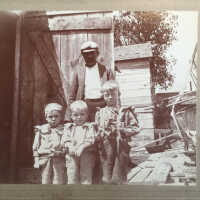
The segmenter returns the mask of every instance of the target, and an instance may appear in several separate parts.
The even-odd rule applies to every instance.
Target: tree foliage
[[[167,49],[171,46],[173,41],[177,39],[176,36],[177,16],[168,12],[164,11],[159,12],[157,11],[124,11],[115,13],[114,18],[114,42],[115,46],[131,45],[139,43],[144,43],[150,41],[152,45],[153,56],[151,64],[151,68],[152,80],[155,86],[159,86],[166,89],[172,85],[174,77],[170,70],[174,65],[176,61],[173,57],[170,58],[165,55]]]

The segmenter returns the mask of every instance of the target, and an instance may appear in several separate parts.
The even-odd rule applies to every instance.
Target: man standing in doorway
[[[89,119],[90,121],[94,121],[96,111],[97,107],[104,107],[105,103],[101,92],[101,85],[106,81],[112,79],[114,79],[114,76],[112,72],[103,65],[96,61],[99,55],[99,50],[98,46],[95,42],[91,41],[87,41],[82,44],[81,49],[81,54],[83,57],[83,62],[81,63],[79,62],[72,66],[71,74],[70,78],[71,80],[69,96],[69,102],[71,103],[76,100],[85,100],[88,106],[89,110]]]

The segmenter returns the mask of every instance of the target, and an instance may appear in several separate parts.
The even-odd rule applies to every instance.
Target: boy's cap
[[[47,104],[45,108],[45,115],[46,115],[52,111],[55,110],[59,111],[63,111],[63,106],[59,105],[61,104],[55,103],[49,103],[51,104]]]
[[[96,51],[98,50],[98,46],[95,42],[91,41],[86,41],[88,42],[84,42],[81,46],[81,53],[85,53],[89,52]]]

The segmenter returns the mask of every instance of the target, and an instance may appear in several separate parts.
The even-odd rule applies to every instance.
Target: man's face
[[[53,128],[58,126],[61,122],[62,120],[62,116],[61,112],[54,110],[52,110],[52,111],[46,114],[46,120],[50,126],[51,127]]]
[[[84,52],[86,53],[83,52],[82,54],[86,64],[88,67],[91,67],[95,65],[97,61],[96,62],[98,55],[97,51],[92,51],[90,52]]]
[[[82,125],[86,122],[88,121],[88,114],[86,110],[72,110],[71,117],[73,122],[77,125]]]

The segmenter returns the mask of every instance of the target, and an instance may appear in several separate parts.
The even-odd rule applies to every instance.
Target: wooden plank
[[[81,16],[79,15],[91,14],[102,13],[104,17],[105,16],[111,16],[111,15],[113,11],[106,10],[102,11],[96,10],[97,11],[93,10],[68,10],[62,11],[56,10],[58,11],[46,11],[45,13],[42,11],[29,11],[26,15],[25,17],[27,18],[34,17],[49,16],[49,17],[58,16],[64,16],[77,15]]]
[[[113,11],[111,12],[103,12],[103,16],[106,17],[113,17]]]
[[[116,79],[120,84],[121,87],[126,87],[126,86],[130,88],[142,88],[140,87],[149,88],[150,90],[151,86],[150,81],[150,75],[149,77],[147,76],[135,76],[135,74],[131,74],[131,76],[127,75],[121,75],[125,77],[122,78],[117,76]]]
[[[133,81],[138,83],[142,82],[143,83],[150,84],[150,74],[149,70],[146,70],[143,72],[139,70],[138,70],[140,74],[137,74],[137,72],[133,70],[129,70],[131,71],[127,73],[123,71],[122,71],[116,75],[118,80],[119,80],[124,83],[126,83],[130,81],[131,80],[128,80],[132,78],[132,82]],[[133,78],[134,77],[134,80]]]
[[[129,64],[128,62],[124,67],[121,65],[119,66],[121,73],[122,74],[126,75],[126,76],[130,74],[134,74],[136,77],[137,75],[140,76],[138,75],[150,77],[150,71],[148,67],[146,66],[144,62],[141,63],[137,62],[133,62]],[[120,73],[119,74],[120,76]]]
[[[163,152],[159,152],[159,153],[150,154],[150,155],[148,159],[148,161],[157,161],[163,156]]]
[[[52,38],[54,46],[54,49],[53,49],[55,53],[54,52],[55,59],[58,65],[59,69],[59,73],[61,78],[63,90],[64,90],[65,101],[68,103],[68,95],[67,84],[65,76],[65,73],[63,73],[61,63],[61,33],[59,32],[60,33],[56,32],[52,32],[54,33],[50,33],[52,34]],[[66,54],[65,57],[64,56],[63,60],[66,60]],[[63,46],[62,47],[63,49]]]
[[[121,98],[121,103],[123,106],[126,105],[135,105],[135,106],[143,104],[152,104],[152,100],[150,96],[139,96],[141,97],[133,98],[128,98],[127,96],[125,100],[125,98]]]
[[[197,167],[191,166],[189,167],[184,169],[184,173],[196,174],[197,172]]]
[[[63,75],[59,69],[60,69],[61,62],[60,59],[61,59],[60,52],[61,45],[60,44],[60,33],[58,32],[43,32],[42,37],[43,41],[44,40],[46,47],[52,54],[53,59],[56,61],[58,70],[62,85],[62,89],[64,93],[64,98],[60,98],[62,97],[54,90],[58,90],[55,85],[54,85],[51,83],[49,83],[54,91],[51,92],[52,95],[50,95],[52,99],[51,101],[56,101],[63,104],[63,102],[67,102],[67,93],[65,90],[63,79]],[[49,74],[45,75],[48,76],[48,75]],[[44,68],[43,65],[42,67]]]
[[[54,58],[57,62],[57,65],[60,66],[60,33],[58,32],[50,33],[52,32],[44,32],[42,35],[43,41],[44,39],[45,44],[49,50],[50,48],[52,53],[54,57]]]
[[[144,58],[152,57],[153,56],[152,54],[151,43],[149,42],[146,43],[133,45],[124,46],[116,47],[115,48],[115,59],[116,61],[123,60],[133,59]]]
[[[147,80],[149,79],[143,80],[145,79],[133,80],[133,78],[134,76],[130,77],[125,77],[128,79],[124,80],[120,79],[117,77],[116,79],[120,86],[120,89],[123,90],[127,88],[127,89],[132,90],[143,89],[147,89],[151,91],[151,88],[150,81]]]
[[[71,64],[76,62],[78,60],[83,59],[80,52],[80,49],[83,42],[87,41],[87,32],[77,31],[75,32],[65,32],[61,33],[60,44],[61,48],[60,49],[60,71],[61,75],[63,78],[63,82],[64,90],[67,101],[68,103],[68,93],[69,89],[70,71]],[[85,17],[86,17],[86,15],[82,16]]]
[[[34,85],[33,104],[33,125],[36,125],[41,124],[45,122],[44,112],[44,108],[47,103],[48,103],[48,99],[49,93],[51,89],[50,86],[47,72],[44,68],[43,64],[41,61],[40,57],[37,52],[36,50],[34,54],[33,67]]]
[[[170,177],[177,177],[175,178],[180,177],[185,177],[185,174],[184,173],[176,172],[170,172],[169,176],[170,174]]]
[[[152,112],[151,117],[147,118],[145,117],[147,116],[144,116],[146,114],[142,114],[144,115],[142,116],[141,117],[139,113],[138,115],[138,119],[142,128],[142,129],[147,128],[154,128],[153,118],[153,114]]]
[[[128,173],[127,178],[128,181],[130,181],[136,174],[137,176],[137,172],[138,174],[142,169],[143,168],[137,166],[137,167],[134,168]]]
[[[148,159],[140,164],[139,163],[139,167],[144,168],[154,168],[156,163],[155,161],[150,161],[149,158]]]
[[[139,60],[128,60],[117,62],[115,62],[116,65],[120,67],[120,69],[135,69],[139,68],[143,69],[146,68],[150,68],[149,60],[147,59],[143,59]]]
[[[22,18],[21,16],[17,19],[16,26],[16,31],[15,50],[15,61],[14,80],[14,84],[13,93],[14,91],[13,100],[13,112],[12,119],[11,132],[10,151],[10,157],[9,162],[10,160],[9,167],[9,180],[12,184],[14,182],[16,174],[16,169],[17,153],[16,155],[17,149],[17,145],[18,127],[19,121],[18,117],[19,111],[19,106],[20,86],[20,61],[21,57],[20,53],[21,47],[21,32]]]
[[[170,172],[172,169],[172,168],[171,164],[167,163],[161,163],[157,164],[150,175],[145,181],[147,183],[155,184],[166,183],[167,181],[168,176]]]
[[[134,177],[128,182],[131,183],[140,183],[144,182],[147,177],[149,176],[152,171],[152,169],[150,168],[145,168],[143,169]]]
[[[105,53],[104,55],[105,59],[105,63],[107,64],[108,68],[110,68],[114,73],[114,36],[113,29],[112,31],[105,33],[104,34],[104,39],[105,47],[104,45],[105,51],[104,51]]]
[[[151,96],[151,92],[150,87],[142,86],[141,84],[141,87],[131,87],[131,85],[129,84],[124,85],[126,84],[122,85],[120,85],[120,92],[126,97],[127,95],[128,97],[141,96],[141,95],[144,96]],[[140,95],[137,93],[141,90]],[[120,82],[118,83],[120,84]],[[135,96],[134,94],[135,92]]]
[[[125,87],[123,90],[120,90],[121,94],[121,99],[122,99],[126,98],[124,99],[128,101],[130,100],[137,101],[137,99],[139,99],[144,98],[142,97],[149,98],[150,100],[151,95],[150,91],[147,89],[140,89],[142,90],[140,93],[139,89],[134,89],[134,90],[127,88],[127,90],[125,90]],[[134,94],[135,91],[135,96]],[[152,101],[151,99],[150,102]],[[119,88],[121,89],[121,87]]]
[[[93,18],[96,17],[94,18],[100,17],[104,17],[104,14],[100,12],[96,12],[98,13],[87,13],[87,18]]]
[[[129,75],[123,75],[122,73],[123,78],[118,76],[116,78],[119,83],[120,83],[121,87],[126,86],[128,86],[132,88],[140,88],[142,87],[151,89],[149,88],[151,88],[150,81],[150,75],[149,77],[145,76],[141,76],[139,77],[135,76],[134,72],[133,74]]]
[[[123,98],[138,98],[142,96],[145,97],[143,96],[151,97],[151,93],[150,89],[143,88],[133,89],[127,86],[127,88],[128,89],[124,88],[121,90],[120,90],[122,97]],[[121,87],[119,88],[121,89]]]
[[[33,42],[43,63],[48,73],[51,78],[52,83],[54,84],[57,89],[58,93],[63,104],[66,104],[65,99],[64,90],[63,92],[62,82],[60,77],[59,68],[56,61],[55,60],[51,49],[48,49],[43,39],[43,37],[42,33],[36,32],[31,32],[33,33],[29,33],[30,37]]]
[[[145,86],[141,84],[137,86],[136,87],[134,83],[132,88],[130,84],[129,84],[124,85],[126,84],[120,85],[120,91],[122,92],[126,92],[124,91],[128,90],[132,92],[140,90],[149,91],[151,90],[150,86]],[[118,82],[120,83],[119,80]],[[124,94],[127,95],[129,94]]]
[[[147,129],[149,128],[145,128],[141,130],[140,133],[141,134],[149,138],[148,140],[153,140],[154,138],[154,132],[152,128]]]
[[[25,165],[30,164],[32,155],[32,144],[29,143],[30,139],[28,138],[32,138],[33,124],[33,106],[34,84],[34,79],[33,75],[34,73],[33,69],[34,55],[34,51],[35,51],[32,44],[28,37],[27,33],[24,31],[24,27],[23,27],[22,31],[22,35],[23,41],[22,39],[21,47],[24,51],[21,51],[21,56],[20,87],[20,93],[19,108],[20,106],[19,115],[19,127],[18,144],[17,153],[18,165]]]
[[[27,27],[27,31],[29,32],[34,31],[62,31],[81,30],[108,30],[112,29],[112,18],[110,17],[101,17],[87,18],[83,18],[82,15],[78,16],[72,15],[74,16],[57,16],[51,17],[45,16],[29,18],[25,18],[25,22]]]

